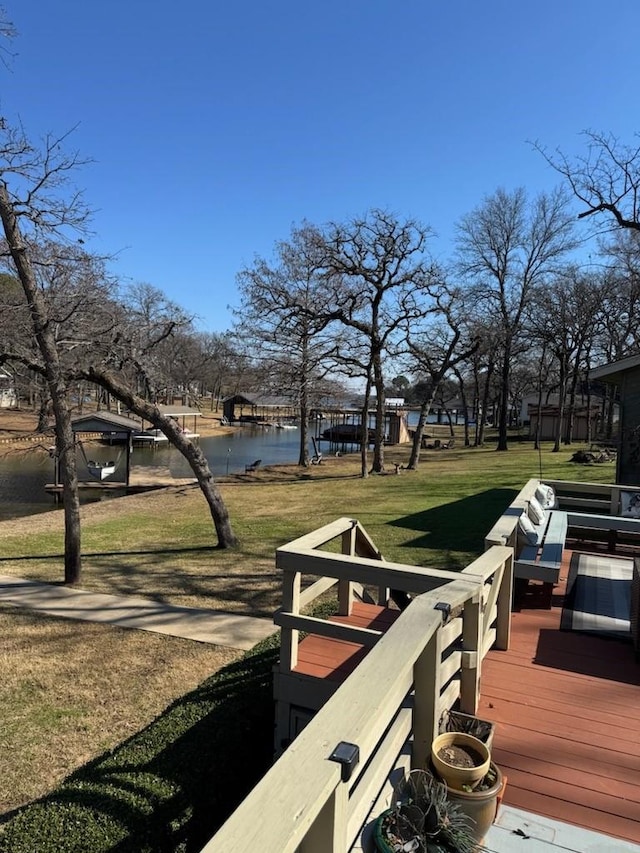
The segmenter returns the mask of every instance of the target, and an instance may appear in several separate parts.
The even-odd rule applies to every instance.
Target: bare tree
[[[403,327],[409,319],[421,317],[422,309],[415,296],[426,287],[435,275],[433,267],[427,256],[428,229],[411,219],[401,221],[391,213],[376,209],[365,216],[344,224],[332,223],[323,230],[328,305],[331,317],[359,336],[363,355],[357,362],[365,367],[366,389],[363,416],[362,445],[366,447],[368,425],[366,421],[370,389],[376,389],[376,417],[374,451],[372,470],[377,473],[384,469],[384,356],[392,350]],[[349,358],[353,356],[353,348],[350,344]]]
[[[560,190],[540,195],[530,204],[523,188],[508,193],[500,188],[476,209],[462,218],[459,224],[457,245],[459,270],[468,280],[479,302],[492,318],[499,333],[499,353],[500,400],[497,450],[508,450],[507,436],[510,400],[510,375],[512,358],[532,288],[541,283],[552,273],[561,259],[574,246],[565,193]]]
[[[229,548],[237,544],[237,539],[233,531],[227,509],[216,486],[206,458],[199,446],[191,442],[183,433],[176,421],[160,412],[156,404],[150,403],[135,393],[128,384],[122,381],[117,370],[94,363],[77,370],[77,376],[100,385],[125,404],[130,411],[162,430],[169,440],[187,459],[208,504],[217,534],[219,548]]]
[[[0,129],[0,215],[6,241],[4,254],[18,278],[23,289],[35,337],[42,360],[42,374],[46,381],[55,418],[56,449],[60,463],[65,524],[65,583],[76,583],[81,575],[80,520],[74,438],[64,372],[56,339],[56,326],[51,323],[46,298],[39,284],[35,262],[35,249],[53,234],[66,233],[69,228],[84,230],[88,213],[78,193],[69,196],[64,192],[67,176],[80,162],[79,156],[61,154],[64,138],[47,137],[42,151],[33,147],[22,133],[4,125]]]
[[[309,466],[308,432],[309,414],[314,397],[314,385],[326,377],[333,363],[334,342],[324,334],[332,319],[324,310],[322,289],[324,269],[322,255],[318,248],[322,238],[313,226],[306,224],[294,229],[289,240],[276,243],[274,261],[257,258],[253,264],[240,272],[237,278],[242,299],[240,308],[236,311],[238,336],[250,350],[268,363],[271,379],[277,386],[274,390],[291,394],[300,410],[299,466]]]
[[[417,329],[407,328],[406,346],[410,359],[409,363],[411,372],[422,379],[420,386],[423,390],[418,423],[414,434],[411,454],[408,464],[409,469],[416,469],[418,466],[424,428],[435,397],[443,381],[456,365],[466,360],[478,349],[479,341],[465,339],[465,331],[460,312],[462,305],[459,289],[442,285],[435,296],[433,311],[438,319]]]
[[[603,214],[613,220],[613,224],[619,228],[640,231],[640,145],[625,145],[611,134],[588,130],[583,133],[587,143],[587,152],[571,159],[559,150],[551,154],[537,142],[534,146],[557,172],[565,178],[574,195],[584,206],[577,218],[582,219]]]
[[[574,267],[569,267],[535,291],[535,311],[531,311],[528,320],[528,326],[543,351],[552,353],[556,362],[558,374],[558,413],[553,451],[558,453],[562,439],[568,445],[572,439],[577,387],[585,356],[591,345],[602,310],[602,283],[593,275],[587,276]]]

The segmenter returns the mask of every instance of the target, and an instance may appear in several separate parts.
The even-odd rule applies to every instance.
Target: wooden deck
[[[635,662],[631,643],[559,630],[563,588],[556,587],[552,609],[536,608],[533,598],[512,615],[511,646],[509,652],[491,651],[483,664],[479,717],[497,722],[492,755],[508,778],[504,804],[640,844],[640,664]],[[566,580],[571,551],[564,552],[561,579]]]
[[[504,801],[505,805],[640,844],[640,665],[635,662],[631,643],[559,630],[564,588],[572,551],[564,551],[560,585],[555,588],[552,608],[548,608],[548,590],[538,586],[541,595],[529,594],[513,614],[510,651],[491,651],[483,664],[479,717],[497,722],[492,756],[508,778]],[[300,644],[296,673],[334,681],[344,681],[368,651],[358,644],[309,635]],[[399,615],[399,611],[356,603],[351,617],[332,617],[336,621],[385,630]]]
[[[298,674],[334,681],[341,682],[351,673],[366,654],[368,650],[360,644],[310,634],[302,640],[299,647],[297,664],[293,671]],[[355,601],[352,607],[352,614],[348,616],[331,616],[330,621],[384,631],[400,616],[400,611]]]

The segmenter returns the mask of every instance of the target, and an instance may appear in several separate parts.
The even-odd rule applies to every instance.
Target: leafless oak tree
[[[541,194],[530,203],[523,188],[510,192],[499,189],[476,209],[462,218],[458,226],[458,269],[467,279],[478,301],[499,332],[500,362],[499,366],[500,396],[497,450],[508,450],[507,436],[510,396],[510,379],[511,361],[532,289],[548,277],[575,243],[573,238],[565,193],[561,190]]]

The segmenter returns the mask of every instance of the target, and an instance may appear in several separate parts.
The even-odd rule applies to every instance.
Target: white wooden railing
[[[478,700],[482,660],[493,643],[507,648],[512,578],[512,548],[493,546],[460,573],[441,573],[439,586],[417,596],[325,704],[208,844],[202,853],[243,853],[254,849],[266,853],[344,853],[361,849],[373,816],[389,804],[394,778],[407,767],[425,767],[442,713],[458,700],[473,714]],[[317,575],[329,569],[329,577],[347,583],[378,583],[381,571],[391,572],[393,588],[402,588],[398,581],[414,585],[416,572],[437,572],[361,557],[356,560],[358,571],[353,575],[354,557],[315,550],[329,532],[346,537],[346,518],[286,547],[285,562],[304,555],[303,563],[284,569],[295,574],[318,560]],[[340,743],[359,756],[352,767],[340,763],[331,757]],[[295,577],[290,579],[289,604],[299,613],[300,600],[305,598]],[[293,638],[282,653],[295,654]],[[322,626],[305,622],[316,633]]]

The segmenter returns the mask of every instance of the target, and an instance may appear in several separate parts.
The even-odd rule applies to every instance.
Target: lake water
[[[242,427],[225,436],[203,437],[198,440],[214,476],[243,472],[246,465],[260,458],[264,465],[298,462],[300,433],[297,429],[271,429]],[[0,457],[0,520],[19,517],[56,508],[55,498],[44,491],[44,486],[54,480],[53,461],[41,451],[29,453],[15,453]],[[131,465],[167,466],[175,477],[192,477],[192,471],[182,455],[167,442],[154,447],[134,447]],[[85,452],[91,460],[102,462],[113,460],[124,467],[125,455],[118,446],[92,444]],[[107,493],[91,490],[80,495],[83,502],[107,499],[114,496],[114,492]],[[78,453],[79,478],[84,480],[89,479],[82,455]]]
[[[199,443],[215,476],[244,472],[246,465],[260,458],[263,465],[293,463],[298,461],[300,434],[299,429],[280,429],[243,426],[226,435],[200,438]],[[53,461],[43,452],[8,454],[0,458],[0,520],[24,516],[57,508],[55,497],[44,491],[44,486],[54,480]],[[175,478],[192,477],[192,471],[180,453],[167,442],[153,448],[135,446],[131,461],[132,465],[167,466]],[[93,444],[87,451],[89,458],[98,462],[113,460],[124,466],[125,454],[116,446]],[[81,490],[81,501],[88,502],[108,499],[117,495],[115,491]],[[79,479],[89,479],[82,455],[78,453]],[[409,425],[417,423],[417,412],[409,412]],[[318,432],[329,426],[329,422],[321,422]],[[314,434],[314,427],[310,426],[309,435]],[[436,419],[432,415],[428,420],[433,423]],[[325,442],[322,450],[327,451],[328,447]],[[314,452],[310,441],[309,452]]]

